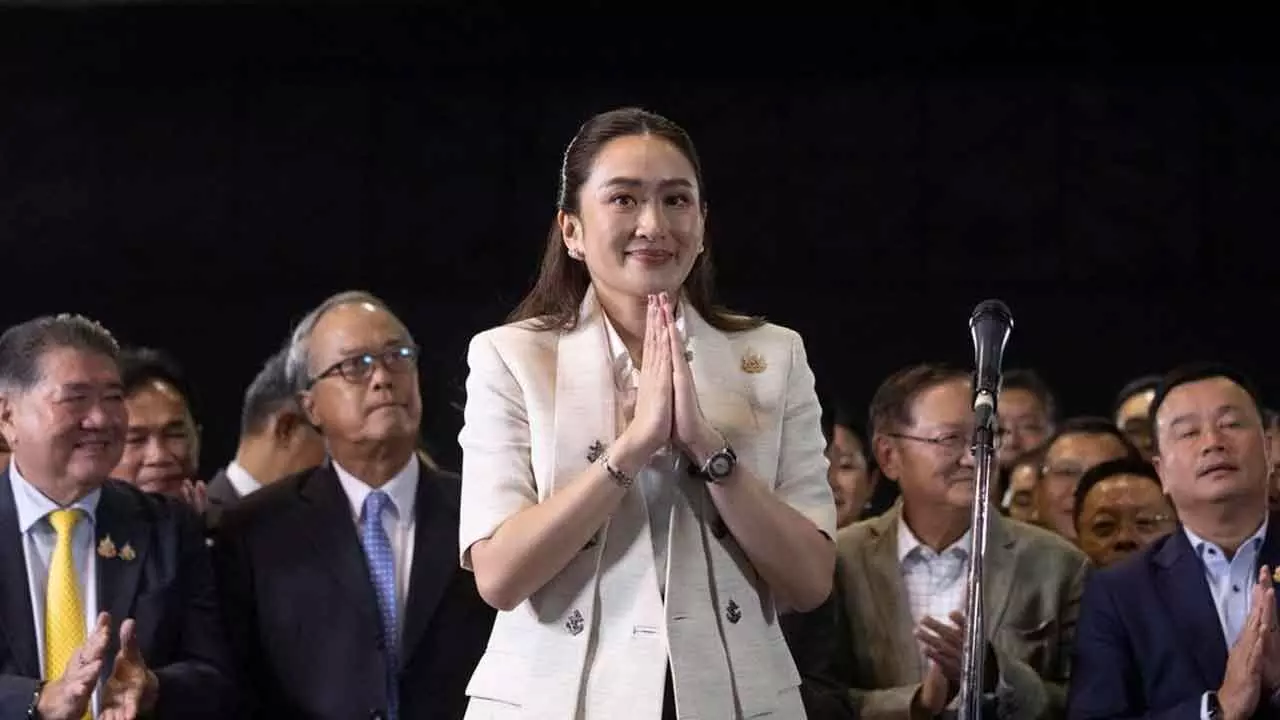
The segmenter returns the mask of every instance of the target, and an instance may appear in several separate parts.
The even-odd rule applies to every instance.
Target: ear
[[[875,459],[884,477],[896,482],[901,475],[901,457],[895,444],[892,439],[880,434],[876,434],[872,442]]]
[[[290,410],[286,410],[277,414],[272,420],[271,435],[276,445],[286,445],[290,442],[296,431],[304,422],[302,417],[297,413]]]
[[[7,394],[0,394],[0,435],[3,435],[6,444],[11,452],[15,450],[17,445],[16,440],[16,429],[14,421],[14,414],[15,410],[14,403],[12,396]]]
[[[559,226],[565,246],[568,251],[574,251],[585,257],[585,244],[580,220],[574,215],[564,210],[559,210],[556,217],[556,221]]]
[[[313,393],[310,389],[299,393],[298,398],[299,405],[302,410],[303,416],[307,422],[316,427],[320,427],[320,423],[315,411],[315,405]]]

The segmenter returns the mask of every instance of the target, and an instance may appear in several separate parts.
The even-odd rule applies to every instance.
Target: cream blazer
[[[634,487],[593,540],[549,583],[511,612],[499,612],[486,652],[469,682],[467,720],[656,720],[660,717],[669,655],[679,718],[709,720],[768,717],[792,720],[805,718],[798,689],[800,678],[778,625],[774,600],[717,514],[704,482],[684,475],[671,514],[665,605],[658,584],[646,503]],[[547,498],[583,471],[618,434],[614,385],[603,313],[589,291],[575,331],[536,331],[527,323],[510,324],[478,334],[470,343],[465,420],[459,439],[463,452],[460,540],[462,565],[470,568],[469,549],[478,540],[489,538],[508,517]],[[835,538],[835,508],[827,480],[819,406],[801,338],[794,331],[773,325],[731,335],[717,331],[685,304],[686,336],[701,409],[734,447],[740,463],[830,537]]]

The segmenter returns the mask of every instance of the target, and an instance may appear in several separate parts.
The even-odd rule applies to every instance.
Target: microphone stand
[[[996,408],[994,394],[982,389],[975,400],[975,428],[972,449],[976,467],[974,498],[971,519],[970,562],[968,571],[965,615],[966,625],[962,657],[959,720],[980,720],[985,676],[986,642],[983,607],[983,582],[985,553],[987,545],[990,507],[990,483],[995,455]]]

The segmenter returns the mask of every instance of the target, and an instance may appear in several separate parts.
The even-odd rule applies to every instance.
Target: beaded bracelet
[[[612,465],[608,453],[601,456],[601,463],[606,472],[615,483],[624,490],[629,490],[634,481],[634,478],[619,470]]]

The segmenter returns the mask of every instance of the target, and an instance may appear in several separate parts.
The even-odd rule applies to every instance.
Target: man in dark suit
[[[1258,397],[1247,379],[1229,367],[1201,364],[1176,369],[1163,378],[1152,405],[1156,468],[1182,523],[1171,534],[1124,561],[1094,573],[1082,601],[1068,705],[1068,717],[1082,720],[1107,718],[1228,719],[1280,717],[1280,633],[1276,632],[1276,606],[1271,573],[1280,563],[1280,525],[1271,526],[1267,508],[1268,457]]]
[[[178,500],[147,494],[126,483],[107,479],[122,453],[127,418],[114,338],[99,325],[78,316],[43,317],[11,328],[0,337],[0,430],[14,450],[10,464],[0,475],[0,695],[0,717],[78,720],[88,711],[101,718],[226,718],[235,706],[228,652],[217,609],[213,575],[197,517]]]
[[[267,361],[246,390],[241,413],[240,439],[234,460],[215,474],[208,487],[205,519],[211,533],[216,533],[223,513],[249,494],[280,479],[320,465],[325,456],[324,442],[318,432],[306,421],[286,374],[286,350],[281,349]]]
[[[365,293],[343,293],[327,300],[300,322],[291,339],[288,370],[307,417],[323,433],[331,460],[321,467],[283,480],[249,496],[225,514],[215,552],[233,645],[252,701],[242,717],[266,720],[384,718],[391,720],[438,720],[462,718],[466,705],[465,687],[487,643],[495,612],[482,601],[471,576],[457,562],[459,477],[426,467],[415,454],[421,411],[416,346],[406,328],[378,299]]]

